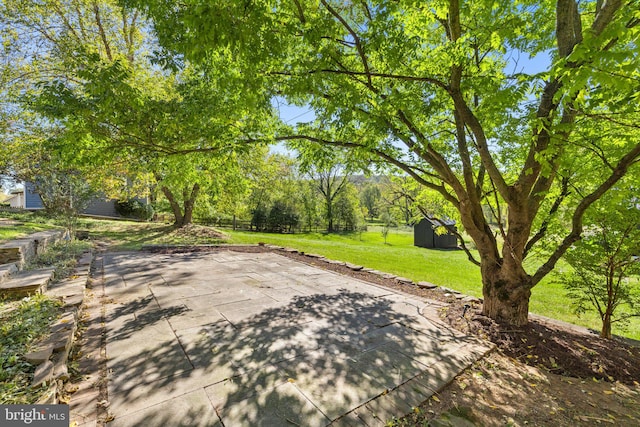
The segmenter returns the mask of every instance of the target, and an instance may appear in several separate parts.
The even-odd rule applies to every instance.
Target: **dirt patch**
[[[190,224],[180,228],[176,228],[171,234],[173,234],[177,237],[184,238],[206,239],[217,240],[224,240],[229,237],[223,233],[216,230],[210,227],[201,226],[194,224]]]
[[[463,317],[461,304],[452,304],[443,316],[451,325],[464,332],[476,334],[493,342],[508,356],[526,364],[543,369],[551,373],[582,378],[593,378],[612,382],[616,381],[633,386],[640,380],[640,348],[617,339],[611,340],[602,339],[594,333],[582,333],[559,322],[552,324],[533,319],[525,327],[515,328],[499,324],[481,315],[481,304],[474,304]]]
[[[497,351],[482,359],[460,375],[447,387],[425,402],[411,414],[395,422],[396,426],[456,425],[499,426],[586,426],[600,425],[635,426],[640,425],[639,388],[599,380],[573,378],[550,373],[524,364]],[[446,424],[453,418],[465,420],[466,424]]]

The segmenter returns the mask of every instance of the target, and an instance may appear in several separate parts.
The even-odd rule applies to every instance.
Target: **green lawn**
[[[382,271],[409,278],[415,281],[426,280],[442,286],[454,288],[474,296],[481,296],[481,282],[479,268],[467,261],[465,253],[461,251],[427,250],[413,246],[413,234],[391,230],[388,235],[386,246],[380,233],[373,231],[350,234],[326,234],[318,233],[285,235],[245,232],[228,232],[231,236],[231,243],[256,243],[261,242],[290,247],[306,252],[319,254],[328,258],[362,265]]]
[[[232,243],[265,243],[294,248],[305,252],[319,254],[331,259],[346,261],[409,278],[415,281],[426,281],[478,297],[482,297],[482,287],[479,268],[467,260],[466,254],[462,251],[430,250],[413,246],[413,235],[407,232],[391,230],[385,246],[381,233],[377,231],[370,231],[362,233],[328,235],[319,233],[285,235],[247,232],[229,232]],[[584,314],[579,318],[573,313],[571,302],[566,296],[562,285],[554,282],[549,276],[533,289],[530,304],[530,312],[599,330],[601,322],[595,313]],[[640,319],[630,324],[626,331],[614,328],[614,333],[636,339],[640,339]]]
[[[50,223],[35,223],[27,222],[14,225],[4,225],[0,223],[0,242],[21,238],[33,233],[46,230],[49,230],[56,227]]]

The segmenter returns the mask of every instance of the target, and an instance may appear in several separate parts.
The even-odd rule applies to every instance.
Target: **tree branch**
[[[448,90],[448,86],[444,83],[437,79],[430,77],[411,76],[386,73],[369,72],[371,73],[344,70],[328,69],[319,69],[317,70],[309,70],[303,73],[308,74],[324,73],[335,74],[370,77],[375,78],[380,78],[396,80],[424,82],[434,84],[434,85],[443,89]],[[272,71],[264,73],[267,75],[294,76],[299,75],[299,73],[295,73],[283,71]]]
[[[550,257],[536,272],[532,277],[531,287],[535,286],[543,278],[554,268],[557,262],[564,254],[576,241],[580,239],[583,227],[582,219],[586,210],[594,203],[601,198],[604,193],[615,185],[625,174],[631,165],[640,158],[640,144],[638,144],[621,158],[607,180],[602,183],[591,193],[584,198],[578,205],[572,217],[572,227],[570,232]]]
[[[369,148],[359,144],[345,141],[335,141],[304,135],[289,135],[274,138],[277,141],[300,140],[305,140],[327,145],[339,146],[347,148],[363,149],[383,159],[387,162],[396,166],[408,174],[420,184],[439,192],[443,197],[457,208],[459,207],[459,201],[454,195],[447,191],[445,186],[436,184],[426,180],[415,172],[415,168],[402,162],[386,153],[380,150],[373,148]]]
[[[549,211],[548,215],[543,222],[537,233],[526,243],[523,258],[524,259],[531,250],[535,244],[543,238],[546,234],[548,227],[553,216],[559,209],[562,203],[566,197],[570,194],[569,187],[569,177],[563,177],[561,184],[561,194],[557,197]]]
[[[360,58],[363,66],[365,75],[367,79],[367,84],[373,91],[374,89],[372,83],[371,75],[371,71],[369,65],[365,52],[359,36],[340,14],[325,1],[327,0],[321,0],[321,2],[327,9],[342,25],[349,33],[353,38]]]

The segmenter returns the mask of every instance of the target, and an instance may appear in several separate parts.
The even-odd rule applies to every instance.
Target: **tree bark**
[[[184,213],[182,223],[179,227],[183,227],[192,223],[193,211],[195,206],[195,202],[200,191],[200,187],[198,183],[195,183],[190,192],[185,186],[184,193]]]
[[[161,189],[163,193],[167,199],[174,215],[174,226],[178,227],[182,227],[183,217],[182,212],[180,206],[176,200],[175,196],[169,188],[165,186],[162,186]]]
[[[522,268],[515,263],[506,263],[497,268],[489,268],[483,263],[482,269],[484,302],[483,305],[483,314],[495,320],[507,323],[516,326],[522,326],[527,324],[528,318],[529,301],[531,294],[530,285],[531,279]]]
[[[609,309],[607,309],[602,318],[602,327],[600,335],[601,338],[610,339],[612,338],[612,324],[611,326],[612,317],[611,313]]]

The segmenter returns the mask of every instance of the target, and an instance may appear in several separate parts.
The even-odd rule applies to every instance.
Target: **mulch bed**
[[[531,317],[528,325],[516,328],[498,323],[482,315],[480,302],[461,301],[452,294],[438,289],[424,289],[414,285],[401,283],[393,279],[386,279],[376,274],[364,271],[356,271],[344,265],[330,263],[322,258],[316,258],[301,253],[271,248],[266,246],[189,246],[185,247],[166,247],[153,249],[164,253],[197,252],[228,250],[253,253],[266,252],[275,252],[295,260],[414,295],[450,303],[442,313],[442,318],[457,329],[490,340],[506,355],[529,365],[544,369],[556,374],[587,379],[593,378],[619,382],[630,385],[637,385],[640,380],[640,342],[619,339],[607,340],[598,337],[596,333],[582,332],[571,326],[551,320],[542,321]]]

